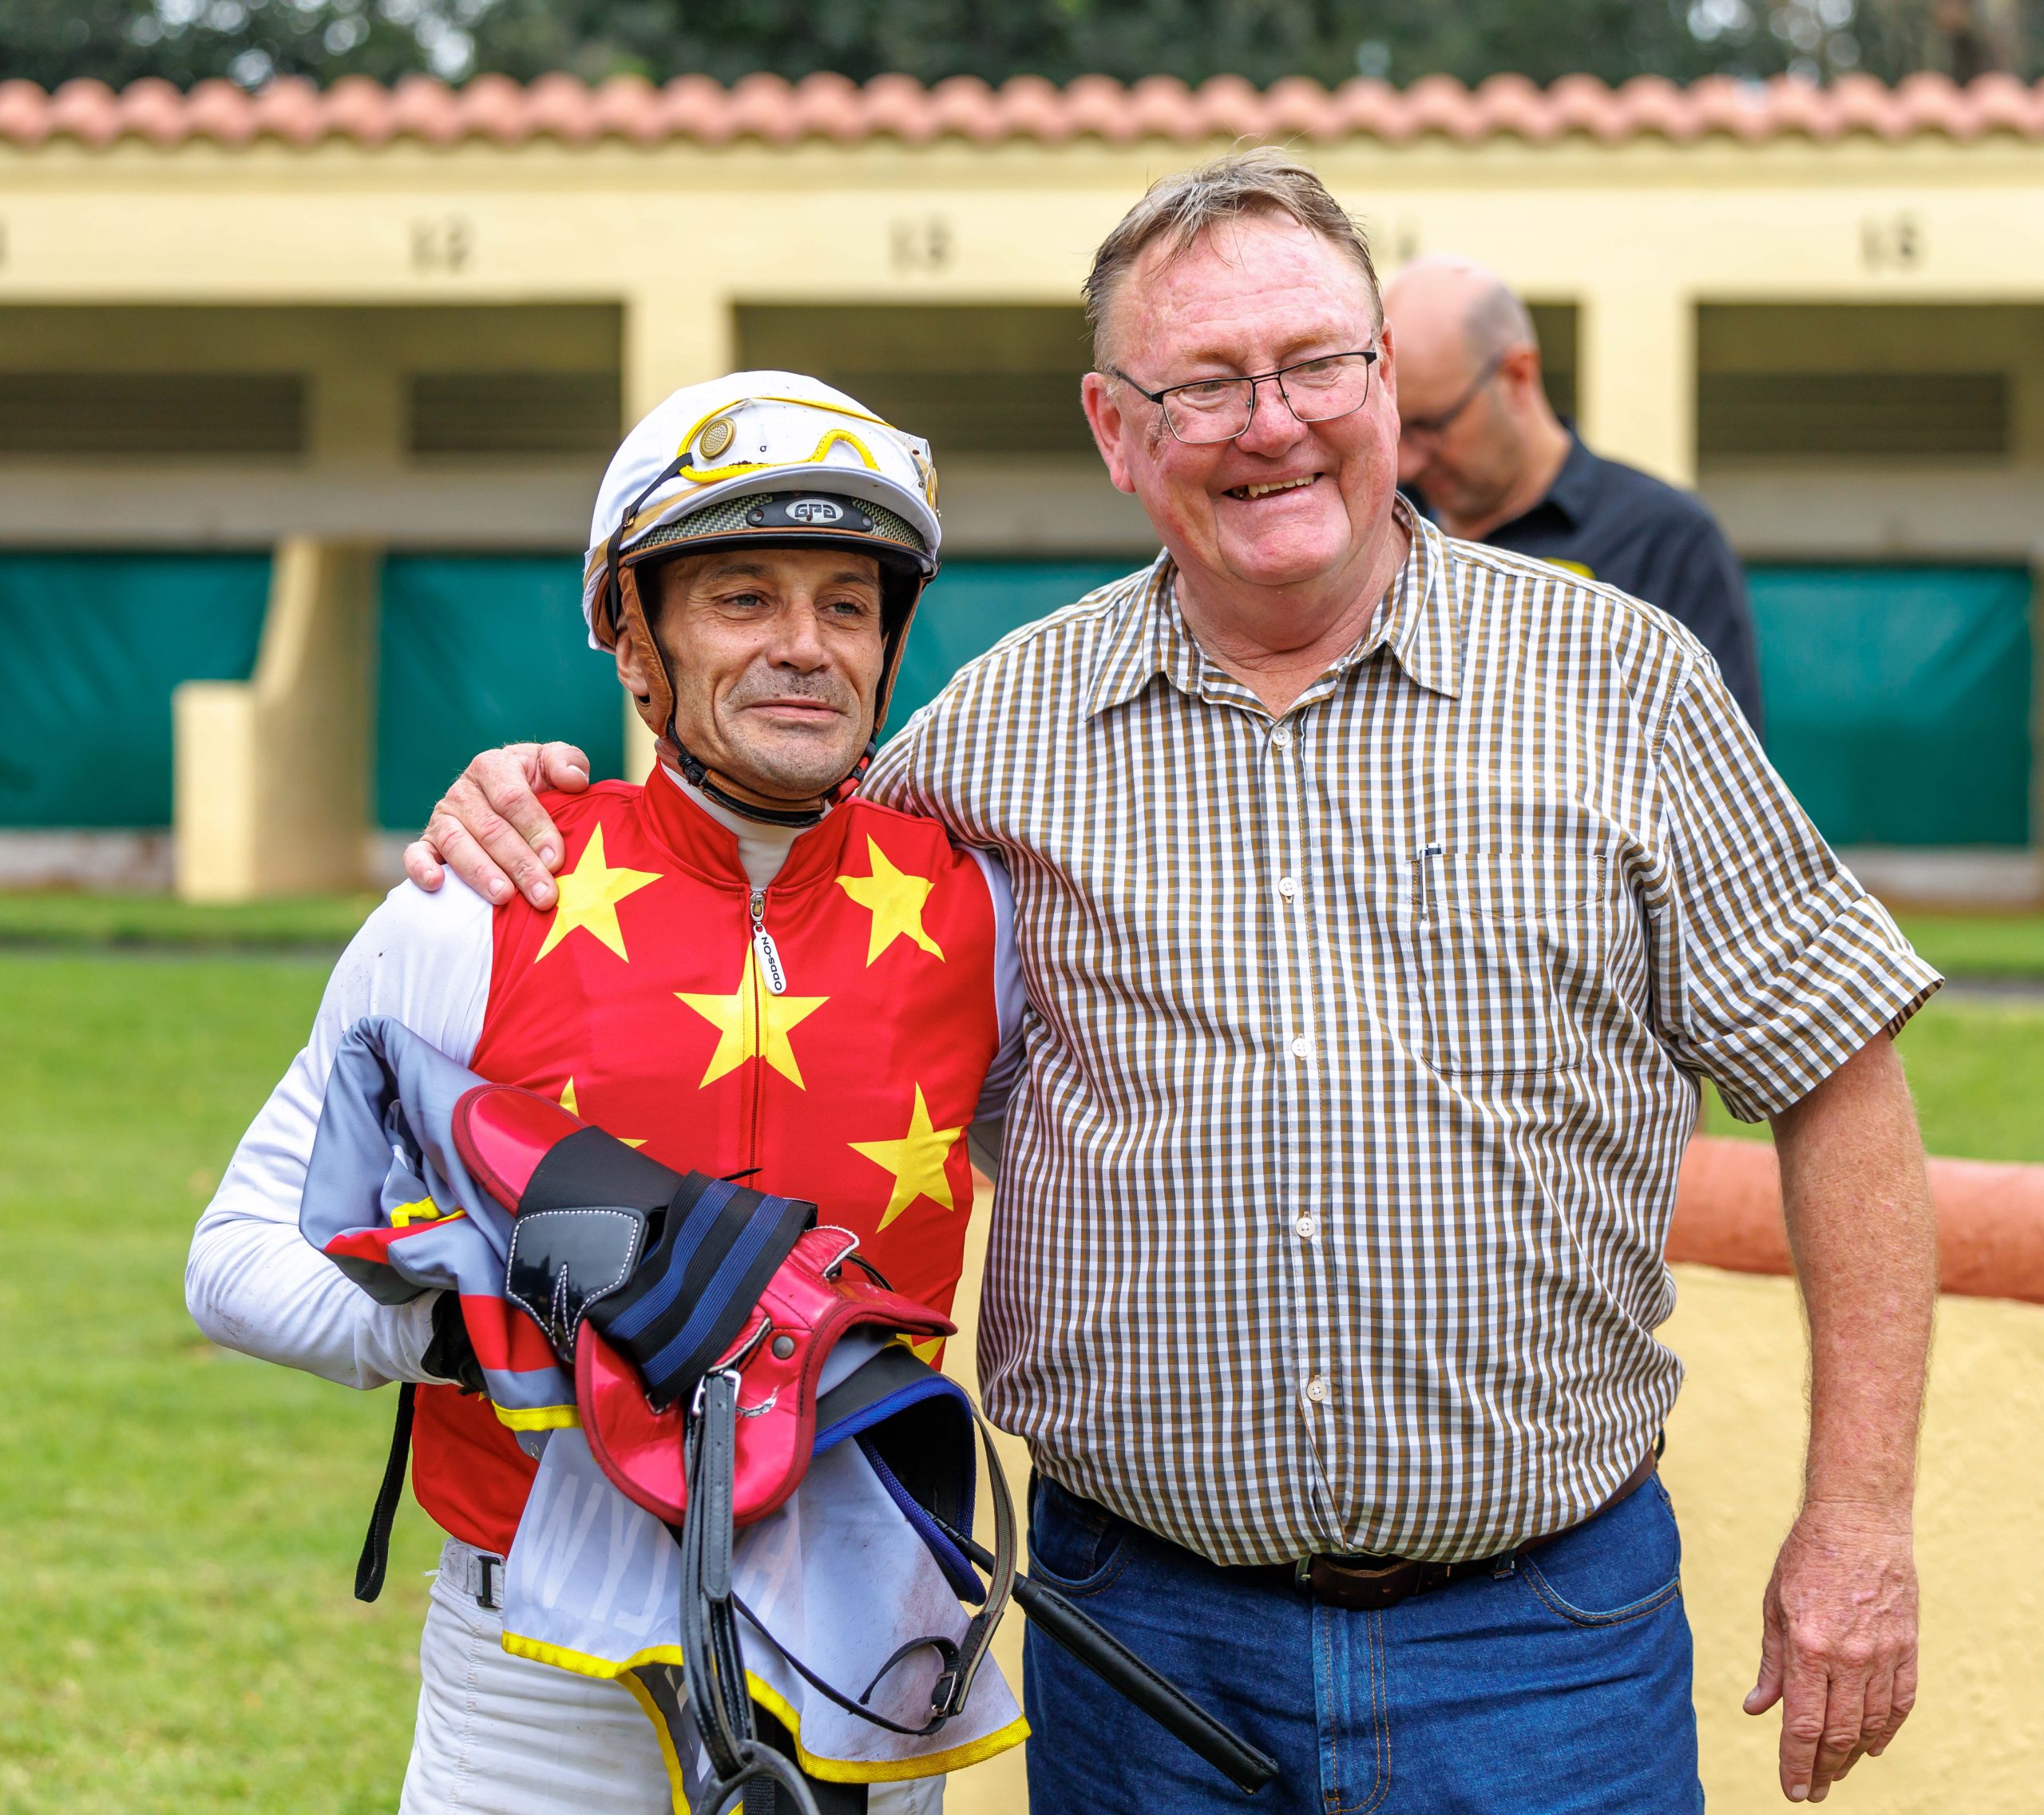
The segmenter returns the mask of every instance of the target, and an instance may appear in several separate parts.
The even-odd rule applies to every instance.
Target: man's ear
[[[1504,353],[1498,371],[1506,385],[1516,414],[1543,405],[1545,397],[1541,357],[1537,347],[1523,344]]]
[[[1372,382],[1395,412],[1396,406],[1396,370],[1393,331],[1388,319],[1381,319],[1379,325],[1377,339],[1379,356],[1372,373]]]
[[[638,636],[628,629],[620,635],[613,650],[620,681],[635,699],[643,702],[651,698],[652,685]]]
[[[1114,485],[1123,493],[1134,493],[1135,486],[1131,471],[1123,450],[1123,438],[1134,430],[1123,410],[1112,385],[1103,374],[1089,371],[1082,379],[1082,405],[1093,436]]]

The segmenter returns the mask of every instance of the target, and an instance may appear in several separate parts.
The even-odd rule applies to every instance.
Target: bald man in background
[[[1634,468],[1594,454],[1555,412],[1543,387],[1541,356],[1529,311],[1491,270],[1468,259],[1438,255],[1412,261],[1385,286],[1383,301],[1397,354],[1400,414],[1399,485],[1450,534],[1555,562],[1662,608],[1693,632],[1715,657],[1729,690],[1757,731],[1763,723],[1756,644],[1743,571],[1717,524],[1701,500]]]

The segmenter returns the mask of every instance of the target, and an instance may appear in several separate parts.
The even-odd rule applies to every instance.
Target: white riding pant
[[[504,1651],[501,1612],[478,1605],[474,1586],[481,1578],[481,1553],[450,1537],[432,1587],[421,1647],[421,1688],[414,1740],[400,1803],[400,1815],[667,1815],[675,1807],[652,1724],[632,1694],[618,1682],[584,1677]],[[941,1777],[872,1786],[869,1815],[941,1815],[945,1780]],[[501,1592],[503,1571],[498,1563],[489,1577]]]

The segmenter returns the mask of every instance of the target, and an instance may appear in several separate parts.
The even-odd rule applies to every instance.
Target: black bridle
[[[768,1780],[788,1792],[795,1815],[818,1815],[814,1797],[798,1766],[757,1735],[736,1618],[741,1614],[804,1681],[843,1710],[883,1730],[909,1738],[926,1737],[962,1714],[1016,1580],[1016,1539],[1012,1496],[990,1430],[976,1407],[971,1409],[987,1463],[995,1523],[994,1551],[978,1553],[990,1579],[984,1599],[958,1641],[937,1635],[909,1641],[896,1648],[857,1698],[835,1687],[780,1643],[736,1595],[732,1579],[739,1374],[726,1365],[710,1371],[698,1388],[687,1427],[684,1466],[688,1493],[682,1524],[673,1530],[680,1548],[681,1641],[684,1693],[712,1773],[708,1810],[720,1811],[750,1783]],[[866,1704],[898,1664],[925,1651],[935,1651],[941,1665],[930,1692],[929,1712],[920,1725],[910,1726],[877,1713]]]

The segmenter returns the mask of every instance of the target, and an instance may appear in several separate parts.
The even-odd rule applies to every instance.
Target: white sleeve
[[[1008,872],[998,856],[979,847],[966,847],[983,872],[992,899],[996,923],[994,961],[999,1046],[989,1069],[968,1139],[976,1164],[990,1177],[997,1171],[1003,1143],[1007,1104],[1024,1063],[1024,1025],[1028,1005],[1015,938],[1012,890]]]
[[[187,1306],[202,1330],[216,1344],[362,1389],[395,1380],[426,1379],[421,1359],[430,1338],[431,1294],[402,1306],[380,1306],[305,1240],[298,1227],[302,1192],[328,1076],[340,1039],[364,1015],[390,1015],[463,1064],[472,1056],[481,1032],[491,973],[492,929],[489,905],[452,877],[433,895],[400,884],[359,929],[333,972],[307,1041],[240,1143],[224,1178],[196,1228],[185,1275]]]

